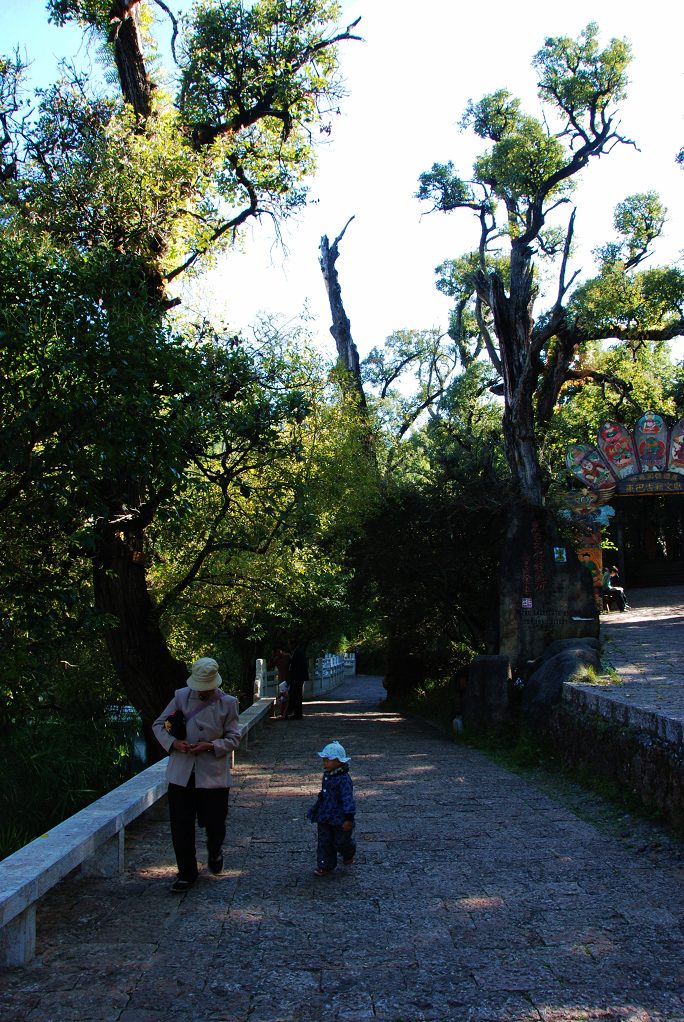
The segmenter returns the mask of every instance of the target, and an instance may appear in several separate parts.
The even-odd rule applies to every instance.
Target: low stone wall
[[[565,700],[553,709],[547,721],[549,734],[564,763],[569,767],[589,771],[592,776],[614,784],[626,792],[645,810],[658,813],[663,819],[680,830],[684,830],[684,751],[681,742],[673,742],[651,731],[621,722],[617,718],[590,711],[573,701]]]
[[[546,735],[566,767],[586,772],[594,780],[602,780],[624,792],[633,804],[656,814],[679,830],[684,831],[684,722],[671,705],[635,705],[623,685],[611,684],[607,678],[597,684],[574,680],[589,668],[599,671],[598,641],[589,639],[554,642],[537,661],[530,663],[530,675],[518,688],[506,656],[479,656],[471,663],[461,706],[463,716],[454,720],[454,730],[522,727]],[[640,693],[645,703],[646,691]]]

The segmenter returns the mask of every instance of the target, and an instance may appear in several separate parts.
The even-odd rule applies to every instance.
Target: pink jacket
[[[194,767],[196,786],[200,788],[225,788],[231,785],[231,758],[229,753],[238,747],[240,740],[238,702],[234,697],[219,691],[217,701],[205,705],[187,724],[187,741],[191,743],[212,741],[213,751],[194,754],[170,751],[174,740],[164,727],[165,720],[178,709],[187,715],[196,709],[201,702],[197,693],[189,688],[185,687],[176,691],[173,699],[154,722],[152,728],[157,739],[164,749],[170,753],[167,769],[167,781],[186,787]]]

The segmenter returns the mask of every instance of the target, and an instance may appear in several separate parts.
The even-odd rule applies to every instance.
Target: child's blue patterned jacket
[[[347,764],[344,764],[332,771],[323,773],[322,787],[316,801],[307,812],[307,817],[311,822],[320,823],[326,823],[333,826],[339,826],[345,821],[354,819],[356,809],[353,794],[353,784]]]

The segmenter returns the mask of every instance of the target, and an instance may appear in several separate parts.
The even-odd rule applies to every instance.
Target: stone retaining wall
[[[549,734],[564,763],[570,767],[589,771],[594,779],[601,779],[618,786],[647,811],[656,813],[677,829],[684,830],[684,752],[681,742],[673,742],[664,736],[620,719],[615,705],[615,715],[590,710],[580,702],[567,699],[555,707],[548,719]]]

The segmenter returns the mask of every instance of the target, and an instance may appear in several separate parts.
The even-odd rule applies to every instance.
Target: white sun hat
[[[218,688],[222,685],[222,679],[219,673],[219,667],[217,662],[213,658],[205,657],[199,659],[193,663],[191,670],[191,674],[187,681],[187,686],[195,691],[203,692]]]
[[[347,756],[344,747],[338,741],[334,741],[327,744],[318,754],[319,757],[327,759],[336,759],[343,763],[346,763],[350,761],[351,757]]]

